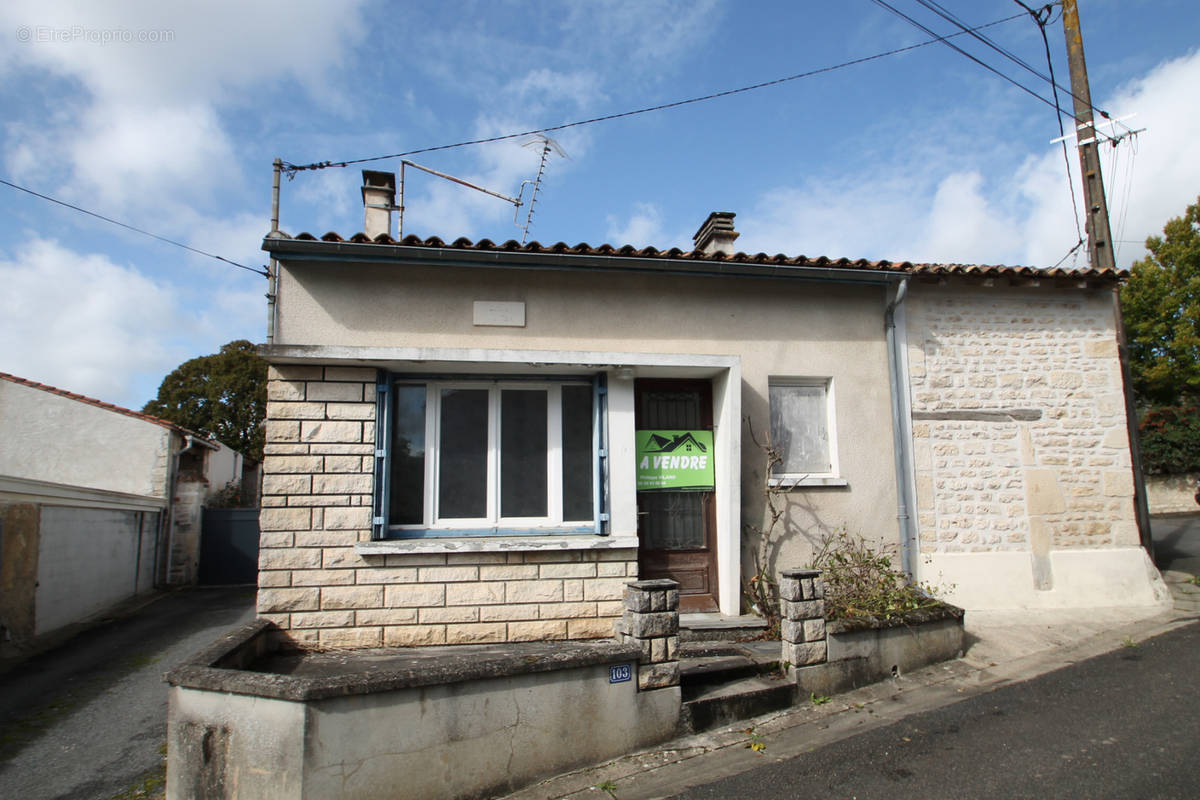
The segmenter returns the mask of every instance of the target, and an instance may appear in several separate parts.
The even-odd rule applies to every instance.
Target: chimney
[[[734,253],[733,242],[741,235],[733,229],[734,212],[712,212],[693,237],[694,249],[708,255],[720,254],[730,255]]]
[[[364,208],[364,225],[363,232],[372,240],[381,234],[392,235],[392,211],[396,209],[396,178],[394,173],[379,171],[362,170],[363,184],[361,189]]]

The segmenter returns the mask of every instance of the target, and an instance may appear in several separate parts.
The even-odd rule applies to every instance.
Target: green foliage
[[[824,705],[831,701],[831,697],[822,695],[818,695],[814,692],[810,692],[810,700],[813,705]]]
[[[264,437],[262,423],[265,415],[267,365],[256,353],[253,344],[245,340],[237,340],[222,346],[220,353],[195,358],[185,362],[164,378],[155,400],[146,404],[142,412],[163,418],[185,427],[214,437],[228,446],[256,460],[262,460]]]
[[[611,780],[605,780],[595,785],[593,788],[603,791],[615,800],[616,800],[616,791],[617,787],[616,783]]]
[[[1152,407],[1142,413],[1139,425],[1143,470],[1148,474],[1173,474],[1200,471],[1200,406],[1196,405]]]
[[[1131,277],[1122,292],[1122,311],[1126,328],[1134,389],[1141,403],[1171,405],[1200,400],[1200,201],[1198,197],[1198,203],[1188,206],[1184,216],[1170,219],[1164,227],[1162,237],[1153,236],[1145,240],[1149,255],[1133,265]]]
[[[823,536],[816,544],[811,568],[821,570],[825,585],[825,617],[830,620],[867,617],[882,619],[898,617],[909,611],[936,606],[940,603],[931,596],[932,590],[928,587],[909,584],[905,575],[893,566],[890,554],[874,547],[859,535],[852,535],[843,529]]]

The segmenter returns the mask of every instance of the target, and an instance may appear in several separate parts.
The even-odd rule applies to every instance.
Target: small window
[[[381,495],[378,536],[487,535],[496,533],[591,532],[595,529],[598,456],[592,383],[477,379],[425,381],[394,377],[383,405],[388,419],[380,441]]]
[[[770,428],[772,445],[778,452],[781,459],[772,472],[772,483],[799,485],[838,485],[843,483],[838,474],[831,379],[825,378],[778,378],[769,381]]]

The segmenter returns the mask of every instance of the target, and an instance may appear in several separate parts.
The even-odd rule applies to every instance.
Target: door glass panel
[[[593,411],[592,406],[592,386],[563,386],[561,390],[562,398],[562,501],[564,521],[589,521],[593,520],[593,488],[595,464],[593,459],[592,440]]]
[[[502,517],[547,517],[547,392],[543,390],[502,390],[500,418],[500,513]]]
[[[639,535],[650,549],[670,550],[700,549],[705,547],[704,500],[708,493],[704,492],[641,492],[638,497],[642,523]]]
[[[394,425],[392,442],[389,524],[396,525],[424,523],[426,387],[422,385],[401,385],[394,386]]]
[[[438,513],[440,518],[484,518],[487,514],[488,408],[488,389],[443,389],[441,393],[440,443],[438,481]]]

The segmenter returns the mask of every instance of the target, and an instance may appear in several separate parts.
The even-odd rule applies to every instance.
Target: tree
[[[1200,401],[1200,201],[1198,197],[1197,204],[1189,205],[1184,216],[1171,219],[1163,226],[1164,237],[1152,236],[1145,242],[1150,254],[1133,265],[1132,274],[1122,294],[1122,310],[1126,326],[1134,388],[1140,405],[1178,405]]]
[[[221,347],[221,352],[188,360],[165,377],[160,386],[156,398],[145,405],[142,412],[166,419],[182,426],[210,436],[256,460],[262,460],[264,440],[263,422],[266,404],[267,364],[256,354],[254,345],[247,340],[236,340]]]

